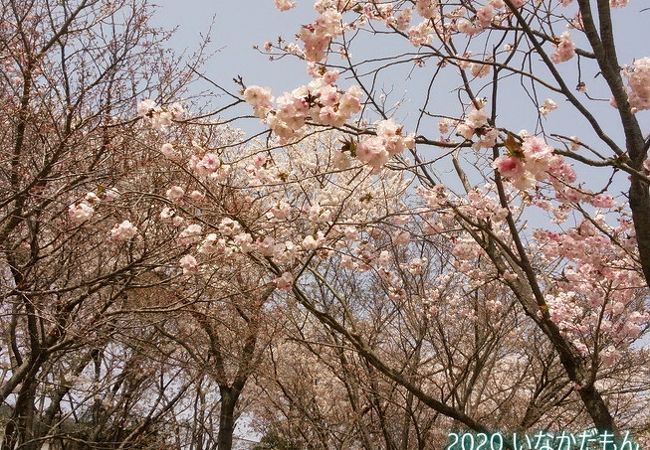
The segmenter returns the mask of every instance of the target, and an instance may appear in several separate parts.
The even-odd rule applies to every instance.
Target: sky
[[[277,90],[287,90],[308,79],[304,65],[295,61],[284,60],[280,62],[272,62],[264,55],[253,49],[253,45],[261,45],[268,40],[274,40],[281,34],[287,37],[292,37],[299,24],[308,23],[313,17],[313,11],[305,6],[283,13],[276,10],[272,0],[151,0],[159,8],[158,13],[154,15],[154,23],[169,29],[178,27],[170,44],[177,50],[196,48],[212,26],[210,36],[212,43],[211,48],[217,51],[204,68],[206,76],[218,82],[232,87],[232,77],[243,74],[246,84],[265,84]]]

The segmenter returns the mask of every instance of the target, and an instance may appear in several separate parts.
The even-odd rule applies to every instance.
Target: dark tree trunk
[[[40,362],[36,362],[32,367],[28,375],[23,382],[17,397],[16,404],[12,416],[6,425],[2,444],[2,448],[10,450],[18,447],[22,450],[36,450],[38,444],[34,439],[34,401],[37,387],[36,376],[40,368]]]
[[[235,422],[235,415],[234,417],[235,408],[240,392],[230,387],[220,387],[221,403],[220,411],[217,450],[232,450],[233,442],[233,437]]]

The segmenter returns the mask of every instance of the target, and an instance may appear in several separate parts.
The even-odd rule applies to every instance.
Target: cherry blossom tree
[[[272,336],[275,316],[268,302],[275,287],[270,283],[259,285],[259,271],[238,261],[235,254],[227,261],[221,260],[212,262],[213,270],[207,271],[204,265],[202,274],[192,273],[187,281],[192,287],[192,292],[187,293],[179,286],[174,292],[180,306],[174,318],[164,312],[155,313],[152,322],[155,328],[174,342],[187,353],[191,363],[184,365],[184,371],[191,373],[199,372],[205,375],[206,381],[218,395],[218,414],[210,414],[211,418],[218,417],[217,422],[213,427],[203,424],[206,430],[213,432],[217,436],[201,438],[203,445],[209,446],[211,441],[217,449],[231,449],[237,420],[246,408],[244,390],[252,374],[256,372]],[[188,268],[188,255],[180,259],[187,271],[194,272]],[[200,421],[197,416],[189,420]]]
[[[146,24],[153,10],[144,2],[87,0],[59,2],[40,1],[4,2],[0,8],[2,61],[2,96],[0,162],[0,217],[2,316],[2,375],[0,394],[3,404],[10,407],[10,415],[3,423],[3,448],[37,448],[41,439],[71,414],[88,404],[66,377],[82,374],[101,350],[114,345],[115,317],[132,308],[126,300],[130,289],[144,283],[142,276],[174,257],[174,249],[167,244],[170,236],[148,226],[153,209],[142,202],[143,189],[156,181],[156,173],[145,170],[156,156],[141,137],[148,128],[132,118],[138,100],[157,91],[163,101],[183,91],[190,75],[169,70],[179,61],[161,45],[168,35]],[[181,107],[170,102],[165,111],[168,119],[180,117]],[[71,406],[64,401],[74,395]]]
[[[512,290],[526,314],[548,338],[597,429],[618,431],[618,426],[596,382],[599,367],[629,350],[647,326],[645,303],[649,263],[647,246],[649,209],[646,156],[650,141],[639,120],[647,107],[649,80],[646,57],[620,63],[614,41],[614,26],[620,29],[629,16],[616,23],[616,17],[635,3],[598,1],[593,12],[591,2],[467,1],[458,3],[433,1],[314,1],[315,21],[298,29],[298,44],[280,39],[263,47],[273,57],[292,55],[305,61],[314,81],[274,99],[269,88],[245,86],[244,97],[282,145],[316,129],[336,129],[350,136],[340,152],[369,166],[372,172],[404,170],[415,174],[434,223],[430,232],[448,237],[454,229],[463,229],[454,249],[460,260],[470,261],[458,268],[481,280],[497,279]],[[413,134],[408,134],[400,116],[408,99],[400,98],[391,106],[384,87],[398,66],[408,66],[411,75],[425,70],[428,75],[410,77],[425,82]],[[529,98],[536,131],[513,131],[531,122],[506,117],[503,98],[515,93]],[[560,102],[582,121],[583,137],[551,131],[558,126],[548,119]],[[533,211],[549,216],[548,224],[528,232],[525,219]],[[590,171],[609,172],[600,188],[584,180]],[[451,84],[456,101],[440,102],[440,87]],[[607,191],[627,181],[628,193],[619,200]],[[438,119],[439,136],[426,136],[431,119]],[[445,163],[456,173],[456,181],[439,175]],[[598,97],[607,97],[614,109],[602,113]],[[275,2],[280,11],[291,9],[296,2]],[[354,342],[357,335],[330,324]],[[475,266],[477,259],[490,261],[487,267]],[[456,416],[469,427],[478,428],[472,421]],[[618,129],[608,132],[611,119],[616,120]],[[601,75],[595,82],[585,82],[592,75]],[[430,148],[444,151],[432,157]],[[305,304],[309,299],[293,290]],[[513,77],[521,85],[513,88]]]
[[[193,243],[189,254],[178,260],[178,270],[206,277],[223,264],[221,258],[251,260],[260,269],[260,282],[273,283],[289,308],[298,307],[306,322],[317,321],[336,337],[333,341],[301,336],[292,338],[314,344],[307,347],[315,359],[324,358],[329,344],[358,354],[362,365],[407,392],[412,400],[448,419],[438,430],[450,429],[456,422],[479,432],[495,428],[528,429],[537,426],[589,425],[596,413],[584,406],[595,397],[609,415],[608,403],[625,404],[636,411],[635,399],[647,398],[642,381],[647,352],[630,347],[639,338],[645,315],[643,286],[622,289],[600,279],[579,277],[577,269],[600,258],[602,266],[628,259],[630,251],[609,245],[598,251],[571,252],[559,266],[552,246],[534,251],[534,263],[549,281],[547,316],[537,313],[533,290],[511,250],[514,245],[506,223],[493,225],[509,215],[488,186],[482,191],[470,188],[465,196],[455,196],[440,185],[412,190],[418,179],[402,177],[404,172],[369,169],[340,153],[341,135],[316,134],[274,150],[265,147],[212,149],[196,144],[183,156],[194,178],[191,184],[175,185],[164,191],[170,205],[161,211],[161,220],[172,221],[178,228],[178,242]],[[324,394],[335,386],[345,396],[345,384],[332,380],[316,361],[306,363],[306,371],[295,374],[299,386],[311,379],[324,385],[316,392],[290,386],[291,373],[299,368],[296,346],[272,345],[270,377],[261,384],[270,404],[262,411],[267,420],[284,407],[276,398],[278,386],[294,411],[285,418],[291,425],[296,414],[311,422],[313,429],[297,425],[302,443],[317,439],[325,449],[333,439],[341,449],[350,443],[319,428],[327,420],[319,411],[341,401]],[[581,233],[568,231],[566,245],[583,246],[595,237],[599,224],[581,223]],[[635,379],[633,393],[624,384],[616,388],[611,367],[626,368]],[[618,410],[625,429],[643,430],[648,420],[643,414],[635,419]],[[593,378],[587,392],[568,369],[588,370]],[[390,448],[410,434],[409,421],[399,439],[385,430],[383,444]],[[504,378],[521,372],[516,385],[503,389]],[[424,348],[413,363],[413,353],[400,351],[406,345]],[[431,364],[443,375],[436,390]],[[494,416],[497,408],[512,411],[514,417]],[[594,311],[588,308],[597,298],[606,305]],[[541,230],[533,237],[542,243],[550,234]],[[355,424],[340,417],[331,426],[334,431],[343,423]],[[277,368],[282,358],[288,358],[288,368]],[[368,425],[357,422],[355,430],[369,430]],[[554,299],[570,295],[573,304]],[[508,363],[495,362],[509,353]],[[297,406],[296,396],[308,404]],[[288,438],[297,439],[293,432],[285,431]],[[573,350],[566,361],[566,346]],[[534,335],[534,348],[526,348]],[[403,373],[414,364],[412,375]],[[363,445],[372,448],[370,436]]]
[[[639,7],[626,1],[504,0],[418,1],[317,0],[313,22],[298,28],[296,42],[279,39],[260,48],[273,58],[292,57],[305,61],[311,81],[279,96],[253,75],[234,78],[240,92],[219,86],[200,72],[204,46],[187,65],[163,47],[167,35],[147,24],[153,11],[145,1],[34,1],[4,3],[0,10],[2,61],[0,233],[3,301],[0,397],[11,413],[4,424],[3,447],[35,449],[43,440],[67,448],[74,442],[118,448],[232,448],[236,425],[247,413],[276,443],[295,448],[424,448],[445,444],[449,430],[460,428],[482,432],[597,428],[618,433],[630,429],[641,442],[649,441],[648,351],[642,346],[650,318],[647,283],[650,278],[649,138],[642,129],[650,102],[649,58],[618,60],[614,31]],[[202,103],[186,88],[197,76],[218,90],[225,104]],[[265,129],[249,137],[235,127],[246,102]],[[285,0],[274,2],[281,12],[306,5]],[[512,96],[523,98],[513,114]]]

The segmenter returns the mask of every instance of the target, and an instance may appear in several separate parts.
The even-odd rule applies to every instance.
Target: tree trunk
[[[235,419],[234,414],[235,408],[240,392],[230,387],[224,386],[220,386],[221,404],[219,422],[218,440],[217,445],[217,450],[232,450],[233,442],[233,436],[235,424]]]
[[[37,387],[36,376],[40,368],[40,362],[36,362],[25,379],[18,394],[15,407],[12,416],[6,425],[2,444],[2,448],[10,450],[16,448],[23,450],[36,450],[38,444],[34,439],[34,401]]]

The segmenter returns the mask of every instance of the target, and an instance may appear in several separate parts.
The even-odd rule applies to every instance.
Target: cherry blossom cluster
[[[173,123],[173,121],[182,118],[184,110],[180,103],[174,103],[167,107],[157,105],[156,102],[150,99],[146,99],[138,103],[137,109],[138,115],[148,122],[151,127],[158,130],[164,129]]]
[[[627,81],[628,85],[628,98],[633,112],[650,109],[650,57],[645,57],[636,60],[630,65],[623,69],[623,74]]]
[[[94,215],[95,211],[94,207],[92,205],[93,201],[88,201],[88,199],[84,199],[84,200],[78,203],[70,205],[68,211],[70,219],[73,223],[80,223],[84,222],[89,219]],[[93,193],[89,193],[89,195],[92,194],[91,199],[96,195]]]
[[[544,116],[545,116],[557,109],[558,106],[556,102],[549,98],[547,98],[539,108],[539,112]]]
[[[178,164],[183,164],[193,176],[162,191],[169,202],[160,212],[160,220],[175,229],[177,244],[187,247],[187,254],[178,260],[178,268],[185,276],[206,277],[216,268],[246,260],[273,262],[266,281],[281,291],[290,291],[299,278],[301,264],[330,261],[357,277],[372,277],[391,300],[400,303],[418,301],[427,315],[439,312],[441,295],[449,296],[450,317],[476,322],[480,314],[463,300],[472,292],[489,285],[517,281],[516,270],[494,266],[473,229],[481,229],[503,246],[515,251],[506,221],[509,211],[501,205],[495,184],[490,183],[461,196],[452,195],[445,187],[421,188],[417,191],[427,208],[420,208],[408,198],[406,183],[397,172],[381,172],[378,177],[361,177],[354,171],[334,170],[341,155],[339,136],[330,137],[329,145],[322,145],[322,134],[272,153],[263,147],[238,148],[230,153],[207,145],[170,143],[166,153]],[[639,271],[625,269],[634,266],[632,229],[628,221],[615,229],[599,218],[595,226],[586,221],[565,234],[536,230],[531,251],[540,251],[542,262],[565,261],[545,294],[550,317],[579,351],[588,354],[594,351],[594,328],[604,337],[600,360],[612,364],[648,322],[648,315],[638,308],[638,291],[628,287],[641,285]],[[575,172],[541,137],[523,135],[506,143],[509,153],[494,164],[516,189],[507,184],[506,200],[513,215],[521,214],[514,200],[525,177],[525,186],[545,180],[556,186],[559,201],[589,201],[596,208],[610,209],[616,206],[613,197],[565,187],[575,181]],[[410,293],[409,281],[426,275],[431,263],[426,256],[409,251],[440,236],[452,253],[453,287],[435,292],[430,287],[418,297]],[[354,150],[358,159],[366,158],[364,145],[380,140],[383,151],[398,153],[411,144],[394,120],[377,122],[372,135],[364,136]],[[474,109],[456,126],[465,125],[476,135],[488,126],[487,116],[481,109]],[[482,307],[486,315],[504,312],[504,298],[487,297]],[[123,223],[114,232],[128,239],[138,231]],[[522,169],[509,172],[498,166],[509,157]],[[617,237],[617,245],[613,245],[607,234]]]
[[[83,200],[79,202],[70,205],[68,209],[69,218],[73,223],[78,224],[87,221],[94,215],[96,206],[103,200],[106,201],[111,201],[117,199],[120,194],[118,190],[114,188],[110,188],[106,190],[102,189],[99,195],[93,192],[89,192],[85,195]]]
[[[556,64],[568,61],[575,56],[575,45],[572,40],[570,33],[567,31],[561,34],[557,41],[555,45],[555,51],[551,55],[551,60]]]
[[[127,241],[135,237],[138,231],[136,226],[132,224],[129,220],[125,220],[114,227],[110,232],[110,238],[112,241],[119,242]]]
[[[492,148],[496,143],[498,136],[498,130],[488,125],[488,116],[484,109],[473,108],[466,116],[465,120],[457,123],[455,133],[470,141],[475,135],[479,138],[473,145],[474,149],[487,148]],[[447,134],[454,121],[446,119],[439,123],[439,129],[442,134]]]
[[[327,49],[334,38],[342,34],[343,30],[342,16],[341,12],[333,2],[327,1],[320,1],[315,3],[315,8],[319,15],[313,23],[302,26],[298,33],[298,38],[303,41],[304,55],[307,60],[313,62],[320,62],[325,58]]]
[[[291,92],[286,92],[275,100],[275,108],[270,89],[254,86],[247,87],[244,92],[244,99],[254,107],[256,115],[261,118],[280,139],[283,144],[300,135],[308,120],[316,124],[337,127],[343,126],[351,116],[361,110],[361,100],[362,92],[358,87],[354,86],[345,91],[340,91],[335,84],[339,73],[335,71],[328,71],[316,78],[307,85],[299,87]]]
[[[558,326],[565,337],[584,355],[593,354],[595,343],[600,342],[600,358],[606,365],[615,362],[623,350],[636,340],[650,320],[650,312],[642,305],[644,281],[641,272],[636,268],[634,230],[631,220],[622,218],[617,226],[610,225],[602,213],[587,217],[576,226],[565,231],[551,231],[537,228],[533,233],[534,243],[529,249],[540,255],[541,263],[560,270],[552,274],[545,297],[550,317]],[[476,236],[460,230],[468,226],[489,229],[492,239],[497,239],[504,245],[513,246],[504,222],[508,212],[495,197],[495,187],[488,184],[481,189],[472,190],[465,197],[454,197],[442,184],[430,189],[420,187],[417,192],[429,209],[417,212],[423,220],[423,232],[428,235],[443,235],[453,244],[452,253],[455,258],[454,266],[460,274],[467,277],[466,281],[458,280],[467,292],[490,279],[498,279],[508,282],[516,280],[518,276],[512,271],[496,273],[493,265],[483,263],[488,257]],[[588,202],[606,213],[620,207],[609,194],[591,194],[584,188],[582,194],[573,198],[574,202]],[[509,206],[514,215],[520,214],[513,199],[516,191],[506,193]],[[533,202],[550,212],[553,208]],[[499,305],[495,303],[489,307],[498,309]],[[525,202],[520,204],[519,209],[525,207]]]
[[[243,98],[254,107],[257,116],[262,118],[283,144],[299,136],[306,126],[308,119],[316,124],[337,127],[343,126],[350,117],[361,110],[361,90],[354,85],[345,92],[338,90],[335,84],[339,72],[328,71],[307,85],[285,94],[277,99],[273,108],[273,99],[270,89],[257,86],[246,87]],[[349,151],[359,159],[371,167],[375,173],[386,164],[390,157],[398,154],[406,148],[413,148],[415,144],[415,135],[405,135],[402,127],[391,119],[378,122],[375,136],[364,138]],[[343,166],[345,159],[339,153],[339,161]]]
[[[494,167],[517,188],[523,190],[531,188],[538,182],[550,179],[551,182],[560,181],[566,183],[573,183],[576,178],[575,172],[563,157],[555,154],[553,148],[540,137],[536,136],[526,136],[521,140],[521,145],[515,144],[512,148],[508,148],[508,154],[498,157],[494,162]]]
[[[291,269],[302,259],[309,257],[324,258],[336,252],[353,252],[350,256],[357,262],[364,248],[352,244],[364,237],[354,224],[365,223],[386,214],[386,208],[394,204],[392,200],[386,203],[387,193],[404,189],[401,178],[386,176],[376,181],[366,175],[357,181],[350,171],[337,171],[328,176],[326,184],[312,176],[314,171],[326,170],[322,164],[334,168],[341,156],[336,147],[341,144],[335,140],[325,145],[317,140],[307,138],[303,143],[285,146],[284,152],[271,155],[257,148],[240,149],[229,154],[218,153],[197,145],[177,151],[174,161],[179,164],[183,161],[193,178],[185,183],[170,185],[163,194],[169,202],[159,213],[160,220],[175,229],[178,245],[189,247],[189,252],[177,263],[185,275],[200,275],[208,268],[218,266],[222,260],[269,259],[284,270],[271,278],[278,289],[290,289],[295,279]],[[401,150],[408,142],[393,122],[378,123],[377,132],[391,151]],[[228,193],[226,202],[214,204],[214,192]],[[400,235],[395,240],[404,241],[406,236]],[[368,263],[377,257],[369,255]],[[209,194],[212,201],[204,201]],[[249,156],[242,157],[242,150]]]
[[[486,280],[512,276],[511,272],[499,273],[493,265],[485,263],[487,256],[481,242],[466,230],[478,227],[490,230],[491,237],[498,239],[506,246],[512,245],[505,220],[509,211],[501,206],[493,182],[468,191],[466,196],[454,196],[441,184],[430,189],[421,187],[416,192],[427,208],[419,212],[419,216],[422,220],[422,233],[426,236],[444,235],[451,245],[450,249],[454,257],[453,266],[464,279],[468,293]],[[509,202],[513,199],[515,193],[506,193]],[[491,308],[498,308],[497,304],[491,304]]]
[[[632,232],[631,221],[622,220],[617,227],[609,225],[602,214],[584,220],[575,227],[563,233],[536,229],[534,237],[545,260],[555,265],[559,259],[565,262],[562,271],[554,281],[546,298],[551,318],[584,355],[594,351],[592,344],[599,333],[601,342],[607,343],[605,363],[614,362],[619,355],[619,349],[628,347],[639,336],[650,320],[650,314],[645,307],[638,308],[643,296],[639,287],[643,285],[643,278],[637,270],[628,270],[636,264],[631,256],[635,243],[629,237]],[[620,245],[612,245],[612,238],[616,239]]]
[[[453,33],[461,33],[471,37],[480,33],[494,24],[499,24],[507,20],[511,13],[503,0],[489,0],[483,5],[477,4],[473,10],[460,6],[453,5],[451,9],[437,0],[417,0],[411,8],[407,4],[397,5],[393,2],[380,2],[373,0],[354,2],[319,0],[313,4],[319,15],[313,23],[303,26],[297,35],[303,43],[304,50],[302,53],[308,61],[319,62],[325,59],[327,49],[333,39],[342,34],[345,29],[355,29],[372,20],[384,22],[386,26],[404,32],[413,45],[418,47],[431,44],[433,37],[437,35],[443,39]],[[275,6],[281,11],[285,11],[295,6],[294,1],[284,0],[275,0]],[[341,14],[349,11],[357,13],[359,18],[348,23],[343,23]],[[520,8],[527,4],[527,0],[511,0],[513,7]],[[412,25],[412,20],[416,12],[421,19],[418,23]]]
[[[295,2],[290,0],[275,0],[275,5],[278,10],[282,11],[286,11],[295,7]]]
[[[68,208],[68,216],[72,224],[76,225],[80,225],[90,220],[95,214],[97,209],[102,201],[111,201],[117,199],[120,195],[119,191],[115,188],[111,188],[106,190],[102,189],[99,195],[93,192],[88,192],[81,201],[71,204]],[[129,220],[125,220],[120,223],[115,224],[108,234],[109,241],[116,242],[122,242],[130,240],[136,236],[138,231],[136,226],[132,224]]]
[[[380,3],[372,1],[365,2],[362,9],[363,19],[357,23],[352,23],[351,26],[361,26],[365,20],[374,20],[383,21],[388,27],[404,32],[412,44],[417,47],[431,44],[434,36],[438,36],[443,40],[455,33],[460,33],[470,37],[478,34],[493,24],[499,24],[507,18],[509,13],[506,3],[502,0],[491,0],[482,5],[478,4],[473,11],[463,6],[458,6],[454,4],[451,10],[445,5],[436,0],[418,0],[412,8],[405,5],[401,8],[394,7],[392,2]],[[511,2],[515,8],[521,8],[526,4],[526,0],[515,0]],[[418,14],[421,19],[417,24],[411,24],[414,13]]]
[[[381,169],[388,161],[390,157],[399,154],[406,148],[412,149],[415,145],[415,136],[412,134],[408,135],[404,135],[402,127],[391,119],[378,122],[376,129],[376,136],[368,137],[361,139],[356,148],[356,157],[361,161],[372,167],[375,173]]]
[[[624,7],[628,5],[630,0],[610,0],[609,2],[611,7],[618,8]],[[561,4],[565,6],[569,5],[569,4],[573,3],[573,0],[560,0]]]

